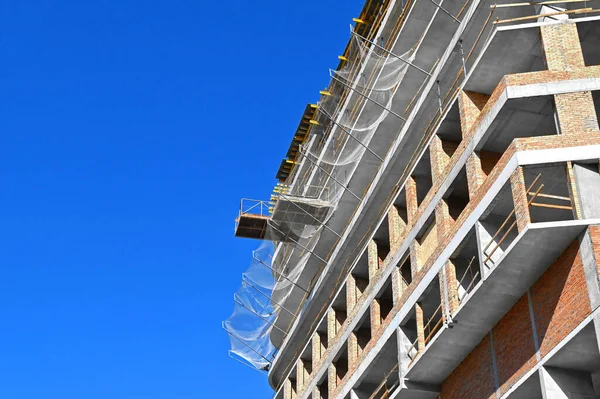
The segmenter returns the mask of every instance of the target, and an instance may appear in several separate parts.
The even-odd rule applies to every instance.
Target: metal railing
[[[397,363],[384,377],[381,383],[377,386],[375,390],[369,397],[369,399],[384,399],[389,398],[390,394],[399,386],[400,382],[399,372],[398,374],[399,367]],[[390,382],[390,379],[392,376],[394,377]],[[381,393],[381,396],[377,396],[377,395]]]
[[[504,241],[509,235],[517,226],[517,219],[515,214],[516,212],[514,208],[509,214],[486,246],[482,251],[483,255],[486,257],[483,262],[486,267],[494,254],[500,247]],[[536,191],[531,194],[532,199],[528,200],[527,206],[528,204],[528,208],[538,195],[544,186],[543,184],[540,184]],[[515,218],[514,222],[507,228],[505,232],[497,243],[494,242],[503,229],[508,225],[509,221],[513,216]],[[541,176],[541,173],[536,176],[536,177],[529,187],[527,188],[526,193],[530,193],[534,185],[537,183]],[[495,243],[489,255],[486,251]]]
[[[269,204],[267,201],[250,199],[246,198],[241,198],[240,205],[239,216],[251,215],[260,216],[264,216],[266,217],[271,215],[269,208]]]
[[[461,278],[460,279],[457,284],[457,289],[462,286],[462,284],[467,276],[470,275],[471,279],[462,296],[458,292],[458,298],[459,304],[463,302],[468,296],[475,284],[480,274],[479,268],[474,274],[472,266],[477,256],[473,256]]]

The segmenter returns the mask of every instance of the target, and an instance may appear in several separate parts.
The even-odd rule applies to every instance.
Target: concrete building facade
[[[402,81],[394,89],[390,113],[378,127],[350,177],[339,202],[297,280],[308,292],[292,289],[282,305],[293,315],[279,312],[271,340],[278,349],[267,374],[277,399],[388,398],[600,398],[600,13],[596,13],[600,1],[546,1],[531,3],[501,3],[473,0],[369,1],[357,23],[371,46],[382,46],[389,57],[414,51]],[[306,157],[300,153],[282,182],[289,186],[312,177]],[[316,153],[320,142],[308,130],[302,145]],[[286,265],[279,265],[278,272],[285,273]]]

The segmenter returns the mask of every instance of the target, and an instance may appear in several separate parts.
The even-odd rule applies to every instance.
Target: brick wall
[[[477,205],[512,155],[518,150],[570,147],[580,145],[600,144],[600,140],[598,136],[574,129],[567,141],[564,137],[556,136],[548,136],[515,140],[503,155],[490,153],[485,156],[478,154],[479,162],[477,166],[481,172],[477,185],[472,190],[472,172],[470,177],[467,164],[467,171],[469,180],[470,203],[452,227],[449,235],[445,238],[439,237],[440,242],[436,239],[436,245],[429,256],[423,257],[422,261],[413,265],[413,285],[402,292],[401,297],[397,299],[392,315],[398,311],[403,302],[419,283],[426,271],[444,248],[456,229],[460,228],[465,219]],[[460,107],[461,127],[464,139],[457,147],[441,174],[446,174],[464,152],[476,128],[484,119],[491,108],[495,104],[507,85],[531,84],[537,82],[566,79],[572,79],[578,76],[585,77],[600,77],[600,67],[588,67],[567,71],[546,71],[524,74],[508,75],[501,80],[491,96],[479,93],[461,92],[458,99]],[[417,206],[415,182],[413,178],[409,178],[405,186],[406,192],[408,226],[403,231],[399,240],[403,239],[431,201],[434,194],[439,189],[438,184],[434,183],[432,188],[422,202],[421,206]],[[352,259],[356,256],[352,252],[348,254],[348,259]],[[581,104],[577,104],[578,111]],[[583,118],[580,114],[579,121]],[[413,247],[410,252],[415,252]],[[585,115],[589,114],[586,110]]]
[[[545,58],[549,71],[570,71],[581,69],[585,67],[577,26],[571,23],[554,24],[541,27],[541,35]],[[562,93],[554,96],[557,114],[562,135],[586,131],[599,131],[598,121],[594,106],[591,92]]]
[[[531,295],[535,322],[540,348],[540,355],[543,357],[572,331],[586,317],[591,313],[591,309],[584,272],[584,268],[579,250],[579,241],[575,240],[559,258],[539,279],[531,288]]]
[[[482,399],[495,397],[495,387],[491,345],[489,335],[486,336],[441,385],[441,392],[440,398],[445,399]]]
[[[536,364],[536,349],[534,345],[533,331],[530,317],[528,299],[526,295],[519,299],[519,300],[507,314],[493,327],[494,341],[494,347],[496,354],[500,392],[505,393],[519,378]]]
[[[561,255],[540,277],[530,290],[531,304],[527,294],[521,297],[511,309],[492,329],[494,338],[493,352],[495,352],[500,394],[504,394],[527,372],[537,364],[536,349],[530,307],[533,309],[540,360],[545,356],[591,313],[591,309],[579,246],[579,240],[574,240]],[[493,397],[495,378],[492,367],[490,341],[487,336],[463,361],[443,383],[441,395],[443,399],[475,399]],[[590,229],[596,240],[600,240],[600,228],[596,226]],[[600,252],[600,241],[595,241],[594,250]]]

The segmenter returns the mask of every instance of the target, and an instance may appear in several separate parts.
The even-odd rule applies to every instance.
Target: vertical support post
[[[371,239],[368,244],[367,250],[368,252],[368,266],[369,280],[372,281],[377,272],[379,268],[379,259],[377,245],[375,241]]]
[[[577,27],[575,23],[561,23],[540,26],[541,36],[547,68],[551,71],[571,71],[584,68],[585,64]],[[570,134],[588,132],[600,133],[600,130],[591,91],[585,91],[553,95],[561,134]]]
[[[417,302],[415,305],[415,315],[416,321],[418,346],[417,347],[418,351],[421,352],[424,350],[425,346],[424,323],[424,315],[423,310],[421,304]]]
[[[515,214],[518,232],[522,232],[531,221],[527,194],[523,169],[522,167],[518,167],[513,173],[510,178],[511,190],[514,204]]]

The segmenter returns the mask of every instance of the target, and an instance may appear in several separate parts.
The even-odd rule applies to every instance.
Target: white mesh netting
[[[253,254],[251,265],[243,275],[242,284],[234,296],[235,304],[233,314],[222,324],[230,335],[231,346],[230,355],[259,370],[268,370],[277,350],[271,339],[271,333],[277,330],[278,336],[286,336],[286,329],[292,325],[304,303],[294,309],[285,308],[286,301],[293,292],[302,291],[305,301],[315,276],[303,276],[307,263],[313,259],[325,263],[323,259],[313,252],[328,221],[334,213],[355,169],[380,124],[388,117],[395,92],[414,56],[410,51],[399,58],[352,35],[346,64],[338,70],[331,72],[332,82],[319,101],[310,132],[317,139],[311,148],[300,148],[302,162],[288,179],[293,184],[281,193],[270,218],[266,237],[273,241],[265,241]],[[279,326],[277,318],[285,314],[289,322]]]

